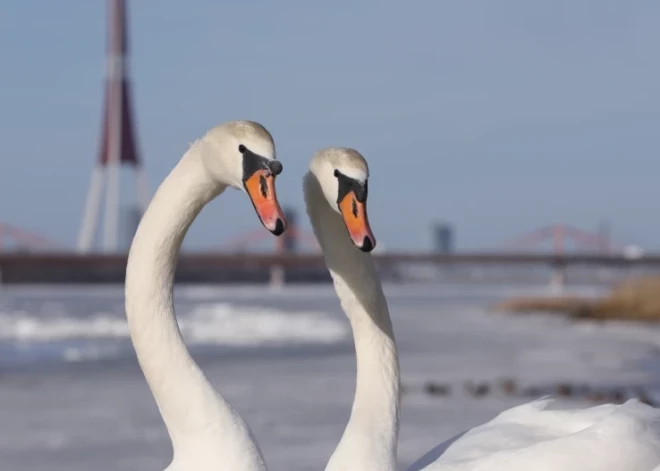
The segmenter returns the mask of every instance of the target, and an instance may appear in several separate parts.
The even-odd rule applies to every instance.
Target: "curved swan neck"
[[[375,469],[387,471],[396,469],[396,450],[399,426],[400,385],[398,355],[388,308],[371,256],[357,250],[350,240],[339,215],[328,206],[317,179],[309,172],[305,178],[305,200],[314,231],[320,244],[338,296],[352,327],[357,359],[357,373],[356,390],[350,418],[341,440],[325,470],[356,469]]]
[[[200,455],[210,453],[216,456],[223,456],[230,462],[238,465],[234,469],[264,469],[261,453],[254,444],[247,426],[240,417],[212,386],[191,356],[182,338],[175,316],[173,302],[173,286],[175,270],[182,241],[190,226],[203,207],[225,189],[212,180],[206,171],[200,158],[201,146],[195,143],[159,187],[143,217],[137,230],[129,254],[125,281],[126,311],[131,337],[139,363],[156,401],[173,443],[175,457],[188,456],[190,448]]]

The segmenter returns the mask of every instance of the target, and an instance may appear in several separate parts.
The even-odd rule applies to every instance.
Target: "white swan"
[[[369,225],[366,208],[368,171],[366,162],[356,150],[341,148],[328,148],[315,153],[304,179],[304,193],[307,210],[313,229],[321,247],[339,299],[352,327],[357,359],[357,375],[356,390],[350,419],[342,437],[326,468],[327,471],[396,471],[396,451],[399,423],[399,367],[396,345],[387,304],[369,251],[375,247],[376,242]]]
[[[326,471],[393,471],[397,469],[397,447],[400,403],[399,388],[400,383],[398,358],[387,304],[371,256],[367,253],[376,245],[369,226],[366,210],[368,167],[363,157],[353,149],[331,148],[316,152],[304,181],[305,199],[308,213],[335,285],[337,294],[352,326],[357,358],[357,380],[355,397],[349,421],[339,444],[327,464]],[[550,399],[541,399],[505,411],[489,422],[460,434],[436,447],[414,463],[407,471],[651,471],[660,465],[660,411],[633,399],[621,405],[603,405],[580,410],[549,410]]]
[[[186,232],[203,207],[228,187],[246,190],[264,226],[277,236],[285,230],[286,222],[278,203],[274,184],[275,176],[281,172],[282,166],[276,159],[272,136],[262,125],[247,121],[234,121],[217,126],[193,144],[157,190],[137,229],[128,258],[125,286],[125,306],[132,341],[142,370],[156,401],[172,442],[174,458],[167,471],[262,471],[266,469],[262,454],[246,423],[224,398],[211,385],[186,348],[176,321],[173,304],[173,278],[180,248]]]

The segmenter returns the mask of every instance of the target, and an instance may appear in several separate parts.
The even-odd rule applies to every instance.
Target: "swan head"
[[[317,152],[312,159],[310,166],[310,171],[317,179],[324,196],[331,208],[340,215],[354,245],[364,252],[370,252],[376,247],[376,240],[370,227],[367,212],[368,181],[369,175],[368,165],[364,157],[355,149],[334,147],[324,149]]]
[[[205,168],[213,179],[220,184],[238,189],[247,193],[262,224],[272,233],[279,236],[286,230],[287,222],[278,201],[275,188],[275,178],[282,172],[283,166],[276,158],[274,141],[271,135],[261,124],[250,121],[229,121],[210,130],[203,139],[202,160]]]

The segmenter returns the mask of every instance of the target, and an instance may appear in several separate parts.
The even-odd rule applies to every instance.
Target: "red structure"
[[[289,224],[287,230],[281,237],[275,238],[261,227],[233,238],[215,249],[214,251],[233,253],[240,253],[255,252],[255,248],[262,247],[267,248],[266,251],[271,253],[280,254],[300,252],[301,248],[305,247],[315,252],[320,252],[320,247],[316,238],[312,232],[303,231],[297,223],[297,213],[294,209],[286,208],[285,213]]]
[[[268,233],[261,228],[245,233],[233,238],[228,242],[223,244],[215,249],[214,251],[233,253],[255,252],[255,248],[259,247],[261,243],[265,242],[268,249],[266,252],[279,253],[285,253],[284,247],[286,242],[286,236],[303,243],[302,245],[313,251],[319,251],[320,247],[313,233],[308,233],[299,229],[298,227],[289,227],[285,233],[280,238],[274,238]]]
[[[141,215],[146,208],[149,199],[147,183],[137,148],[130,90],[128,60],[128,43],[126,23],[126,0],[108,0],[109,26],[104,113],[102,123],[101,141],[97,163],[92,173],[89,190],[81,223],[77,246],[78,252],[85,253],[91,251],[94,244],[100,214],[103,192],[105,186],[105,213],[103,239],[103,248],[105,252],[117,252],[119,248],[119,226],[120,206],[119,173],[121,165],[128,165],[135,173],[138,207]]]
[[[499,247],[499,250],[510,249],[516,252],[533,250],[543,247],[545,244],[550,243],[552,253],[560,255],[566,252],[569,247],[573,247],[576,251],[585,252],[592,252],[607,253],[620,252],[623,248],[614,244],[606,234],[589,232],[564,224],[554,224],[539,228],[514,239]]]
[[[39,251],[51,252],[60,251],[64,251],[66,248],[55,243],[44,237],[34,233],[29,232],[7,223],[0,223],[0,253],[11,251],[24,251],[28,252]]]
[[[550,253],[554,255],[562,255],[569,252],[609,254],[622,253],[624,246],[614,243],[607,234],[586,231],[567,224],[551,224],[539,228],[512,239],[488,252],[525,253],[529,252]],[[279,238],[274,238],[260,228],[238,235],[217,247],[213,251],[232,253],[240,253],[265,251],[273,253],[283,253],[288,238],[295,239],[298,246],[315,252],[321,250],[312,231],[304,231],[296,224],[290,224],[285,234]]]

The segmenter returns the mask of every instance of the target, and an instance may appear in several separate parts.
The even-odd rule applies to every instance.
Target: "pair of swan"
[[[173,459],[166,471],[266,471],[265,460],[247,424],[210,383],[188,352],[177,325],[173,305],[173,278],[180,247],[187,230],[203,207],[230,186],[247,192],[264,227],[279,236],[287,227],[276,197],[274,181],[283,168],[275,158],[275,145],[269,132],[256,122],[234,121],[217,126],[193,144],[158,189],[142,219],[130,249],[126,275],[126,313],[137,358],[162,415],[173,445]],[[388,306],[370,254],[376,243],[366,213],[368,166],[363,157],[353,149],[331,148],[317,152],[304,179],[304,193],[307,210],[339,298],[352,327],[357,359],[357,384],[350,420],[326,467],[327,471],[396,471],[400,400],[399,362]],[[660,411],[633,399],[620,406],[604,405],[581,410],[549,410],[547,398],[509,409],[491,421],[450,439],[421,457],[408,471],[651,471],[660,464]]]

